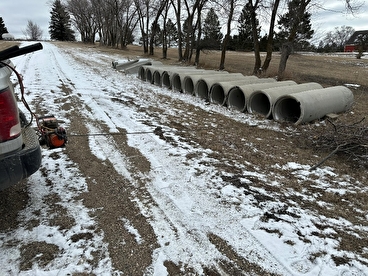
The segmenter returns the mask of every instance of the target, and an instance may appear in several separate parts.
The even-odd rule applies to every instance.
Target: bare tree
[[[74,25],[77,29],[81,35],[81,40],[86,43],[94,43],[97,30],[96,18],[94,12],[91,1],[89,0],[67,0],[67,6],[68,10],[72,17]]]
[[[187,13],[187,17],[185,21],[187,29],[185,40],[185,50],[183,55],[183,59],[188,62],[190,61],[194,47],[195,37],[195,32],[198,27],[200,19],[196,21],[198,22],[194,22],[194,20],[196,13],[201,12],[204,6],[208,0],[184,0],[185,10],[186,8]]]
[[[122,48],[126,47],[127,44],[130,43],[133,38],[133,31],[138,23],[138,20],[136,19],[137,11],[134,5],[132,0],[129,0],[125,1],[125,5],[126,4],[124,9],[122,10],[120,36],[120,44]]]
[[[219,68],[219,70],[223,70],[225,67],[225,59],[227,47],[230,39],[231,31],[231,26],[233,19],[233,17],[237,0],[228,0],[230,1],[225,1],[225,5],[221,5],[225,8],[225,7],[228,7],[228,12],[227,25],[226,32],[222,45],[222,50]]]
[[[177,29],[178,33],[178,60],[181,61],[183,60],[183,55],[182,51],[183,43],[182,31],[181,20],[181,0],[177,0],[175,4],[174,0],[170,0],[175,13]]]
[[[261,69],[261,62],[260,49],[259,40],[258,29],[257,10],[260,8],[261,0],[257,0],[253,1],[254,0],[248,0],[247,7],[249,9],[250,15],[250,19],[252,27],[253,42],[255,58],[255,63],[253,71],[253,74],[257,75],[259,72],[260,67]]]
[[[273,44],[274,32],[274,28],[276,19],[277,11],[279,6],[280,0],[275,0],[273,4],[272,5],[272,10],[269,29],[268,35],[267,46],[267,52],[266,57],[262,66],[262,72],[264,73],[267,71],[272,58]]]
[[[149,29],[150,15],[150,0],[134,0],[136,7],[138,15],[139,24],[141,32],[144,51],[144,53],[148,53],[148,45],[149,47],[148,38]]]
[[[43,32],[38,24],[37,24],[30,20],[28,20],[27,26],[23,33],[29,40],[37,41],[42,39]]]
[[[154,20],[152,24],[153,27],[150,35],[149,48],[149,53],[150,55],[154,55],[154,39],[156,35],[157,28],[156,27],[158,23],[158,21],[164,10],[169,2],[169,0],[160,0],[154,8],[154,12],[155,12],[154,16]]]
[[[167,1],[163,14],[163,22],[162,39],[162,58],[165,59],[167,58],[168,38],[166,37],[168,36],[167,31],[167,23],[169,8],[170,10],[171,1]]]
[[[255,56],[255,63],[253,71],[253,75],[258,75],[265,72],[268,68],[272,58],[273,43],[274,29],[277,13],[280,2],[280,0],[276,0],[265,3],[268,1],[256,0],[248,0],[246,7],[249,11],[250,15],[250,19],[252,27],[253,43],[254,50]],[[271,16],[269,20],[269,29],[267,43],[267,52],[266,57],[262,66],[261,67],[262,61],[260,53],[260,40],[258,28],[259,28],[258,23],[258,13],[262,10],[267,10],[271,9]]]
[[[202,23],[201,19],[202,11],[203,10],[205,5],[207,2],[208,1],[203,1],[199,3],[198,7],[197,16],[197,20],[195,26],[196,26],[195,28],[197,31],[197,35],[196,50],[195,61],[195,65],[198,65],[199,63],[199,59],[201,48],[200,43],[201,45],[202,29]]]

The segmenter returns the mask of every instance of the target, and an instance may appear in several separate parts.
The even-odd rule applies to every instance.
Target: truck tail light
[[[16,101],[13,93],[11,89],[8,87],[0,91],[0,142],[2,142],[13,139],[21,135],[21,126],[19,118],[19,113]]]

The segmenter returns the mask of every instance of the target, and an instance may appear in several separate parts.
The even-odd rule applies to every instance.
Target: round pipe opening
[[[228,106],[232,108],[236,109],[243,112],[245,110],[246,106],[246,100],[244,94],[242,90],[236,87],[237,88],[234,88],[229,91],[228,100]]]
[[[207,83],[203,80],[199,80],[196,85],[196,95],[201,98],[206,99],[208,99],[208,88]]]
[[[295,99],[287,97],[283,98],[282,98],[277,101],[274,107],[274,116],[277,121],[285,121],[295,123],[298,121],[301,116],[301,107],[299,102]]]
[[[141,80],[145,81],[146,79],[146,71],[144,67],[140,67],[139,70],[139,75],[138,75]]]
[[[172,86],[173,90],[178,91],[182,91],[182,88],[180,76],[178,74],[174,74],[172,78]]]
[[[189,94],[193,94],[194,90],[194,85],[192,79],[190,77],[186,77],[184,80],[184,92]]]
[[[255,93],[251,95],[249,100],[248,107],[248,111],[251,113],[257,113],[262,115],[266,117],[270,116],[271,112],[271,106],[270,101],[266,94],[265,94],[261,92],[255,92]]]
[[[147,69],[146,74],[146,81],[150,83],[153,83],[153,78],[151,70]]]
[[[171,86],[170,75],[166,72],[165,71],[162,75],[162,86],[169,88],[171,88]]]
[[[211,89],[210,94],[211,103],[212,102],[218,104],[224,105],[225,103],[225,94],[224,90],[222,86],[217,84],[214,84]]]
[[[159,71],[155,71],[153,75],[153,83],[156,85],[161,86],[161,75]]]

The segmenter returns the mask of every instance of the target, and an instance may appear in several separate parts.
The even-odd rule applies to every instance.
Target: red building
[[[363,47],[363,50],[367,51],[368,41],[368,30],[363,30],[365,31],[355,31],[353,34],[346,43],[344,47],[344,52],[350,52],[357,51],[359,50],[359,46]]]

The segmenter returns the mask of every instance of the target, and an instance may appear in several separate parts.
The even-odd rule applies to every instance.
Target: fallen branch
[[[313,148],[319,150],[330,151],[330,153],[317,164],[312,166],[310,170],[314,170],[335,154],[339,152],[353,157],[354,160],[360,160],[366,162],[368,161],[368,127],[359,125],[364,121],[365,117],[363,119],[353,124],[349,125],[336,125],[331,120],[327,120],[330,124],[332,126],[332,130],[322,134],[316,137],[315,132],[311,139]]]

